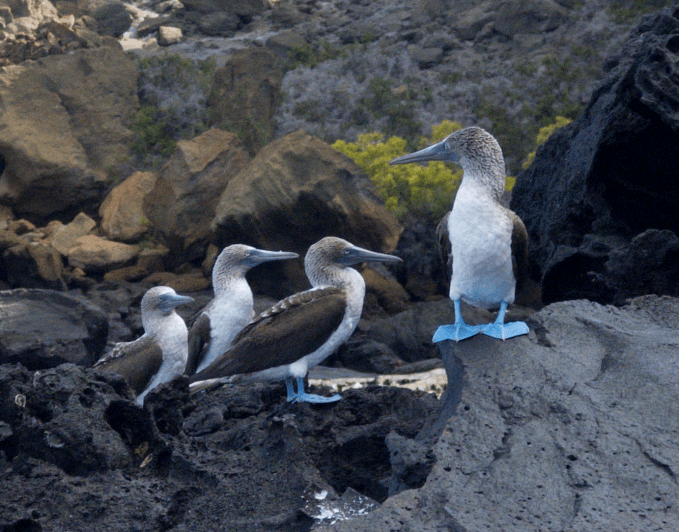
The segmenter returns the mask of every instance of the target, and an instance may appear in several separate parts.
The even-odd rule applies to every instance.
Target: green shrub
[[[347,56],[347,52],[333,46],[325,40],[320,47],[315,47],[309,44],[294,48],[288,52],[288,56],[286,61],[283,66],[284,73],[302,66],[304,67],[315,68],[321,62]]]
[[[395,213],[400,220],[409,215],[437,220],[445,214],[450,208],[454,194],[458,187],[462,176],[461,170],[452,168],[441,162],[431,162],[426,166],[415,164],[389,166],[389,161],[408,152],[406,140],[400,137],[392,136],[385,141],[383,134],[375,132],[358,136],[357,142],[351,144],[339,139],[334,143],[333,147],[353,159],[369,176],[380,194],[384,197],[387,209]],[[441,140],[454,131],[462,127],[457,123],[445,121],[432,128],[432,137],[420,139],[420,146],[425,146]]]
[[[660,9],[674,4],[676,0],[612,0],[609,7],[609,11],[612,17],[617,23],[624,24],[628,24],[633,22],[644,14],[650,13]]]
[[[561,116],[556,116],[555,122],[549,125],[540,128],[536,137],[536,150],[528,154],[525,161],[522,166],[524,170],[531,165],[535,158],[537,148],[542,144],[558,129],[572,122],[572,119]]]

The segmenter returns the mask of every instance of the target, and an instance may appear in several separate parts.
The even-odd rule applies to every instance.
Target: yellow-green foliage
[[[536,148],[541,145],[558,129],[572,122],[571,119],[561,116],[556,116],[555,122],[539,129],[536,139]],[[523,165],[523,170],[529,167],[535,159],[536,151],[529,153]]]
[[[388,166],[389,161],[408,152],[406,139],[394,136],[385,141],[383,134],[375,132],[358,136],[357,142],[351,143],[339,140],[334,143],[333,147],[353,159],[368,175],[385,200],[387,208],[401,218],[409,213],[418,217],[431,217],[438,220],[450,208],[454,194],[463,175],[460,169],[446,166],[443,162],[431,162],[426,166],[415,164]],[[423,147],[439,141],[454,131],[462,128],[459,123],[449,121],[445,121],[433,127],[431,137],[421,139],[419,145]]]

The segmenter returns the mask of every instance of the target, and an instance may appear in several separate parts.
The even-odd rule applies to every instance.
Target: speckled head
[[[356,246],[347,241],[337,237],[326,237],[310,247],[305,258],[305,270],[309,279],[314,286],[320,286],[327,283],[328,276],[333,276],[332,271],[365,262],[401,262],[400,258],[396,256],[374,252]]]
[[[482,128],[473,126],[456,131],[438,143],[413,153],[398,157],[390,162],[391,165],[433,161],[439,161],[457,163],[462,167],[465,173],[465,177],[470,176],[486,184],[496,193],[501,194],[505,184],[505,172],[503,155],[499,144],[493,136]]]

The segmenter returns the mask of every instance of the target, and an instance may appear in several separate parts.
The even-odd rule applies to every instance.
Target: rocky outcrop
[[[584,115],[577,121],[556,132],[538,152],[534,164],[518,178],[512,194],[512,207],[522,218],[529,232],[532,250],[543,273],[542,295],[545,302],[582,297],[602,302],[622,303],[625,298],[649,292],[679,296],[679,286],[676,282],[676,242],[679,225],[677,216],[679,189],[675,177],[679,164],[679,119],[675,104],[679,96],[679,68],[675,59],[679,48],[679,11],[676,7],[645,18],[633,32],[620,53],[608,60],[609,73],[594,93]],[[620,279],[631,277],[629,254],[636,257],[632,282],[621,286]]]
[[[156,183],[157,175],[152,172],[135,172],[110,192],[99,208],[99,214],[101,218],[101,231],[110,239],[129,243],[138,241],[146,234],[150,227],[150,223],[143,210],[144,199],[153,189]]]
[[[49,290],[24,289],[0,292],[0,363],[19,363],[28,368],[34,370],[53,367],[68,362],[89,365],[95,362],[101,354],[106,343],[108,330],[107,316],[98,308],[80,298]]]
[[[213,530],[215,521],[227,531],[260,530],[264,531],[307,530],[316,521],[327,517],[328,509],[348,502],[350,498],[361,504],[354,513],[376,507],[388,492],[384,481],[390,474],[390,451],[384,440],[391,433],[412,439],[429,419],[438,417],[439,406],[435,396],[396,388],[375,387],[345,391],[343,400],[332,407],[286,404],[284,384],[267,384],[228,387],[190,399],[186,379],[177,380],[149,394],[144,409],[135,406],[125,383],[118,376],[68,365],[34,374],[15,366],[0,366],[0,464],[0,514],[5,524],[37,527],[170,529],[183,526],[197,532]],[[38,496],[56,483],[61,487],[49,497]]]
[[[377,251],[394,250],[402,227],[385,208],[368,177],[349,159],[318,139],[299,131],[273,142],[262,149],[247,168],[229,182],[220,200],[212,226],[215,233],[215,242],[220,248],[233,243],[241,242],[265,249],[283,249],[304,255],[309,246],[326,236],[333,235],[344,238],[357,245]],[[309,286],[300,261],[285,261],[279,264],[264,265],[252,271],[251,278],[261,283],[266,293],[282,297]]]
[[[77,240],[81,237],[88,235],[96,226],[96,222],[84,213],[80,213],[69,224],[65,225],[57,221],[54,222],[54,226],[50,235],[46,240],[51,246],[63,256],[67,257],[70,249],[74,246]]]
[[[7,66],[0,74],[0,94],[4,110],[0,118],[0,154],[4,163],[4,171],[0,177],[0,202],[11,206],[16,214],[38,221],[57,215],[69,219],[82,210],[91,210],[99,204],[108,178],[107,173],[116,168],[128,157],[131,134],[127,129],[138,106],[135,66],[117,46],[75,50],[72,54],[48,56],[37,61]]]
[[[151,191],[144,196],[143,208],[154,231],[184,261],[203,257],[211,235],[210,225],[223,192],[231,180],[248,166],[249,157],[236,135],[217,129],[211,129],[191,140],[178,142],[175,151],[160,173]]]
[[[255,47],[236,51],[228,60],[225,65],[216,72],[207,104],[214,111],[213,122],[217,127],[236,132],[252,156],[273,138],[273,118],[280,96],[280,89],[283,75],[280,57],[271,51]]]
[[[449,377],[448,395],[457,411],[444,428],[429,460],[423,446],[402,444],[406,463],[397,470],[417,472],[408,462],[432,469],[422,488],[405,491],[391,498],[371,514],[316,530],[339,532],[410,530],[429,532],[444,530],[500,530],[510,532],[676,529],[679,524],[679,515],[673,504],[679,495],[675,476],[679,466],[676,426],[666,421],[676,417],[677,371],[679,367],[679,299],[650,296],[636,299],[622,309],[579,300],[554,304],[533,315],[530,335],[501,343],[480,335],[457,345],[447,342],[441,346]]]

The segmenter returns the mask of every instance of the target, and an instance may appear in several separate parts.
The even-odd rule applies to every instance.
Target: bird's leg
[[[293,381],[292,377],[287,377],[286,379],[287,397],[287,402],[295,402],[297,399],[297,394],[295,394],[294,389]]]
[[[297,386],[298,392],[291,402],[327,403],[335,402],[341,399],[341,397],[338,393],[331,397],[324,397],[313,394],[309,394],[304,391],[304,383],[303,378],[297,376]],[[292,384],[292,379],[288,378],[290,385],[288,388],[289,392]],[[288,401],[291,401],[289,393],[288,395]]]
[[[529,329],[526,323],[522,322],[512,322],[505,324],[504,322],[507,306],[507,302],[503,301],[498,315],[496,320],[493,324],[489,324],[483,327],[481,332],[486,335],[503,340],[528,333]]]
[[[480,326],[474,326],[466,324],[463,319],[460,307],[460,300],[458,299],[453,300],[455,313],[455,323],[452,325],[448,325],[440,326],[435,333],[433,338],[433,342],[439,342],[445,340],[451,340],[460,341],[472,337],[482,330]]]

